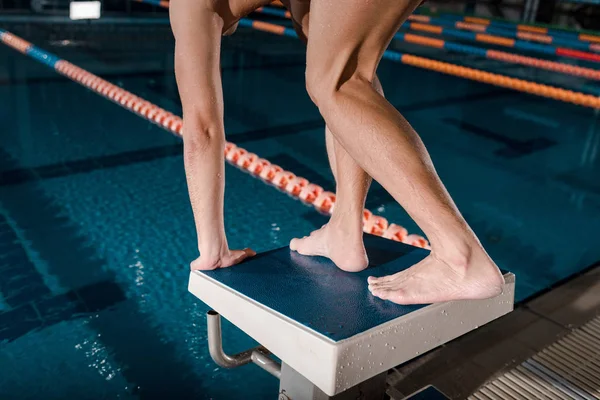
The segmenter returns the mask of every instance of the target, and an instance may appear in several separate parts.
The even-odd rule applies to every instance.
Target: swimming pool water
[[[0,399],[48,398],[238,398],[259,399],[274,396],[277,380],[252,365],[226,371],[216,367],[206,352],[205,306],[187,292],[188,263],[196,256],[195,234],[186,189],[180,141],[163,130],[4,46],[0,50],[0,249]],[[403,112],[427,144],[437,169],[462,212],[499,266],[517,274],[517,297],[521,301],[600,260],[600,190],[598,153],[600,131],[595,111],[383,61],[378,71],[388,98]],[[329,189],[334,188],[323,141],[323,122],[305,92],[303,46],[291,39],[243,30],[223,42],[223,70],[227,139]],[[35,27],[22,37],[175,113],[181,112],[172,69],[172,41],[154,38],[156,46],[133,46],[114,39],[126,35],[117,28],[111,33],[68,44],[59,41],[61,32],[46,33],[49,28]],[[306,234],[326,221],[324,216],[229,165],[226,170],[226,226],[231,246],[263,251],[286,245],[292,237]],[[373,185],[366,207],[417,234],[420,230],[380,186]],[[548,80],[580,90],[591,83],[468,58],[463,63],[506,73]],[[224,327],[226,352],[236,352],[254,344],[228,323]],[[457,61],[456,57],[421,49],[419,54]]]

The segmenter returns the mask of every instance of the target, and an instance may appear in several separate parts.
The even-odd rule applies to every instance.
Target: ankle
[[[432,243],[432,249],[431,253],[433,257],[446,264],[459,273],[465,273],[472,263],[473,255],[476,250],[475,245],[465,240],[456,239],[441,243],[439,242]]]
[[[217,262],[229,254],[229,249],[226,238],[222,237],[224,238],[217,240],[213,240],[209,242],[205,245],[199,246],[199,252],[202,259],[209,261]]]
[[[362,228],[363,224],[362,217],[362,212],[359,214],[355,212],[340,211],[335,210],[331,217],[328,223],[329,227],[337,231],[340,231],[348,233],[354,233],[358,235],[362,236]]]

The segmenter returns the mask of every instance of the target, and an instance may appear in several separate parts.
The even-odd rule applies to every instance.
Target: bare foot
[[[222,255],[218,257],[202,256],[193,261],[190,265],[191,270],[211,270],[229,267],[240,263],[247,258],[252,257],[257,253],[250,249],[245,249],[243,250],[228,250]]]
[[[501,294],[504,279],[498,268],[483,249],[478,244],[466,253],[471,255],[458,264],[454,258],[452,263],[448,257],[444,258],[433,252],[425,259],[408,269],[393,275],[380,278],[368,277],[369,289],[374,296],[400,304],[426,304],[456,300],[492,298]]]
[[[362,237],[362,231],[356,232],[347,232],[330,221],[320,229],[313,232],[307,237],[300,239],[293,239],[290,243],[290,249],[303,255],[314,256],[322,256],[328,258],[333,261],[336,266],[345,271],[350,272],[358,272],[364,270],[368,265],[368,261]]]

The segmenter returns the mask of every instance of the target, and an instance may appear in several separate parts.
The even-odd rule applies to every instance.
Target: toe
[[[415,304],[414,302],[410,302],[406,297],[404,291],[398,288],[378,288],[371,291],[372,295],[380,299],[392,302],[398,304]]]
[[[367,281],[369,284],[380,285],[388,284],[394,281],[396,276],[397,275],[387,275],[389,276],[378,277],[374,277],[372,276],[368,277]]]
[[[372,295],[373,294],[381,289],[378,285],[373,284],[369,284],[368,287],[369,293],[370,291]]]
[[[396,280],[400,273],[397,274],[389,275],[378,278],[377,279],[379,284],[389,283],[395,280]]]
[[[296,251],[301,255],[310,256],[316,255],[315,252],[309,251],[309,250],[305,244],[304,246],[301,242],[298,246]]]
[[[289,246],[292,251],[297,251],[299,245],[300,239],[295,238],[290,241],[290,245]]]
[[[223,268],[230,267],[238,264],[242,262],[246,259],[252,257],[257,253],[252,250],[248,248],[242,250],[236,250],[231,252],[231,257],[223,261],[222,265],[219,267]]]
[[[369,292],[373,293],[377,291],[383,289],[380,286],[376,285],[369,285],[368,288]]]
[[[375,289],[371,292],[372,294],[372,295],[381,299],[384,300],[388,299],[390,295],[390,293],[388,290],[384,289]]]
[[[392,282],[387,282],[380,279],[379,280],[372,282],[368,282],[370,290],[384,289],[388,289],[392,286],[391,283]]]
[[[308,249],[307,247],[309,247],[306,242],[306,238],[302,238],[304,239],[294,239],[293,244],[293,248],[291,244],[291,249],[297,252],[302,255],[312,255],[312,254]]]

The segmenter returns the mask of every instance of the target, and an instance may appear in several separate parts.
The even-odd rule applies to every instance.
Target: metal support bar
[[[271,358],[267,355],[260,351],[253,351],[251,355],[252,362],[253,362],[260,367],[274,376],[279,379],[281,378],[281,364],[280,364]]]
[[[281,375],[281,365],[269,357],[270,352],[265,348],[261,346],[256,347],[231,356],[226,354],[223,349],[222,342],[221,316],[215,311],[212,310],[207,313],[207,325],[209,352],[215,363],[224,368],[233,368],[248,364],[252,362],[279,379]]]

